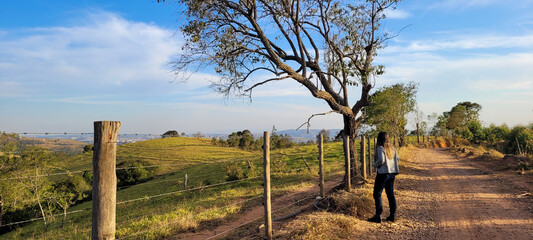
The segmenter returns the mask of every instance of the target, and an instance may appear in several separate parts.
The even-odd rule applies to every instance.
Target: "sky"
[[[245,98],[225,98],[208,86],[217,78],[210,69],[202,69],[187,81],[177,78],[172,71],[170,63],[181,49],[182,36],[178,29],[184,19],[174,1],[159,3],[155,0],[126,1],[82,0],[18,0],[4,2],[0,11],[0,131],[13,132],[92,132],[93,121],[109,120],[122,121],[121,133],[147,133],[160,134],[171,129],[188,133],[226,133],[246,129],[257,132],[275,129],[296,129],[313,114],[331,110],[325,102],[314,98],[302,87],[292,80],[266,85],[255,90],[252,100]],[[385,65],[385,74],[376,79],[376,89],[392,84],[414,82],[419,84],[417,99],[420,109],[426,114],[447,112],[459,102],[470,101],[482,105],[480,118],[485,127],[492,123],[513,125],[533,123],[533,0],[448,0],[434,1],[412,0],[400,2],[397,8],[388,12],[384,28],[399,35],[387,43],[387,47],[379,52],[374,63]],[[342,129],[342,117],[336,113],[312,118],[311,129]],[[356,88],[351,97],[352,101],[358,97]]]

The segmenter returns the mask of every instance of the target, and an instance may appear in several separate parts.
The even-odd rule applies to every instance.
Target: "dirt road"
[[[533,239],[533,199],[529,196],[521,194],[531,189],[524,189],[515,185],[500,175],[495,174],[479,165],[466,159],[454,157],[442,149],[416,149],[412,159],[404,162],[404,169],[397,179],[397,192],[399,220],[397,223],[371,227],[373,235],[387,235],[395,239],[415,238],[421,239]]]
[[[401,172],[395,183],[398,206],[396,223],[385,222],[378,224],[354,218],[351,224],[357,226],[357,231],[350,234],[355,239],[457,239],[461,240],[474,239],[533,239],[533,197],[529,194],[533,192],[533,179],[527,176],[510,175],[511,173],[494,172],[478,162],[474,162],[467,158],[454,157],[447,149],[418,149],[414,148],[411,157],[402,159]],[[223,237],[225,232],[233,232],[232,228],[262,216],[262,206],[258,206],[246,212],[235,221],[212,229],[194,233],[181,234],[175,237],[182,239],[202,239]],[[317,192],[316,187],[289,194],[276,200],[275,205],[283,206],[306,194]],[[228,237],[232,239],[262,239],[262,232],[258,232],[255,227],[236,237]],[[388,214],[388,207],[385,195],[384,196],[384,219]],[[291,238],[287,234],[280,239]],[[310,211],[305,214],[316,214]]]

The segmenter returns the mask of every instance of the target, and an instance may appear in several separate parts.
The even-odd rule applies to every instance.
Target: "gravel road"
[[[509,239],[533,239],[533,200],[530,195],[526,194],[532,188],[525,189],[508,180],[500,174],[496,174],[466,158],[456,158],[443,149],[416,149],[411,160],[404,160],[402,174],[398,175],[396,186],[398,190],[399,219],[397,223],[374,226],[370,232],[378,238],[384,234],[393,239]],[[524,181],[529,180],[524,176]]]

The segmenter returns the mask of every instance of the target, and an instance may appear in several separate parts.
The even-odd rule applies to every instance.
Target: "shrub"
[[[236,162],[232,163],[230,163],[225,166],[224,168],[226,176],[226,181],[231,181],[243,179],[245,178],[245,175],[243,170],[240,165]]]
[[[507,139],[510,132],[509,127],[508,129],[507,125],[496,126],[492,124],[489,127],[484,129],[485,134],[486,136],[486,140],[491,144],[493,144],[499,141]]]
[[[93,145],[91,144],[89,145],[85,145],[83,149],[83,153],[87,153],[93,151]]]
[[[136,160],[138,161],[124,161],[117,165],[117,172],[118,186],[132,185],[151,180],[154,176],[157,170],[158,169],[154,167],[150,167],[150,163],[143,161]]]
[[[85,180],[87,184],[92,185],[93,178],[93,174],[92,171],[87,170],[85,171],[84,171],[82,176],[84,180]]]
[[[529,154],[533,153],[533,129],[522,126],[517,126],[512,129],[508,135],[506,149],[507,153],[516,154]]]
[[[472,139],[468,139],[470,140],[477,144],[479,144],[486,139],[486,138],[483,127],[482,127],[480,122],[478,121],[470,121],[467,125],[468,130],[470,131],[472,135]]]

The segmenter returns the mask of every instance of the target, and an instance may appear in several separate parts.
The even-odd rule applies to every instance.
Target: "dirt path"
[[[233,220],[218,226],[213,229],[208,229],[192,233],[185,233],[177,235],[171,238],[172,239],[203,240],[204,239],[220,239],[237,230],[243,225],[253,222],[261,223],[264,215],[264,208],[262,204],[251,208],[240,214]],[[312,196],[317,196],[320,190],[318,186],[303,187],[298,191],[289,193],[282,196],[274,197],[272,199],[272,210],[274,214],[278,210],[286,210],[293,212],[297,209],[306,208],[299,205],[308,205],[309,201],[297,202]],[[326,189],[328,189],[339,183],[340,179],[336,179],[325,182]],[[289,209],[285,208],[290,205],[294,206]],[[274,215],[275,218],[278,215]],[[275,221],[273,225],[276,225]]]
[[[427,239],[533,239],[533,199],[529,197],[520,197],[524,190],[501,176],[496,176],[466,159],[455,158],[441,149],[417,149],[412,160],[404,162],[403,172],[398,177],[397,187],[398,191],[399,219],[397,223],[373,227],[373,233],[379,235],[380,232],[398,239],[410,238]]]
[[[372,223],[362,220],[356,220],[359,231],[353,239],[457,239],[461,240],[474,239],[533,239],[533,197],[521,193],[532,192],[531,180],[524,176],[520,178],[500,172],[496,173],[485,167],[466,158],[458,158],[443,149],[415,149],[410,160],[402,159],[401,172],[395,184],[398,204],[397,221],[394,223],[386,222],[379,224]],[[215,236],[219,238],[224,236],[223,232],[233,232],[235,227],[260,217],[263,213],[263,206],[257,206],[241,214],[236,220],[209,230],[178,235],[179,239],[205,239]],[[318,191],[317,187],[313,187],[273,199],[273,209],[291,204],[296,200]],[[247,239],[261,239],[261,232],[254,230],[252,236],[248,235]],[[383,218],[389,215],[387,201],[384,194],[384,211]],[[329,188],[339,180],[327,182]]]

